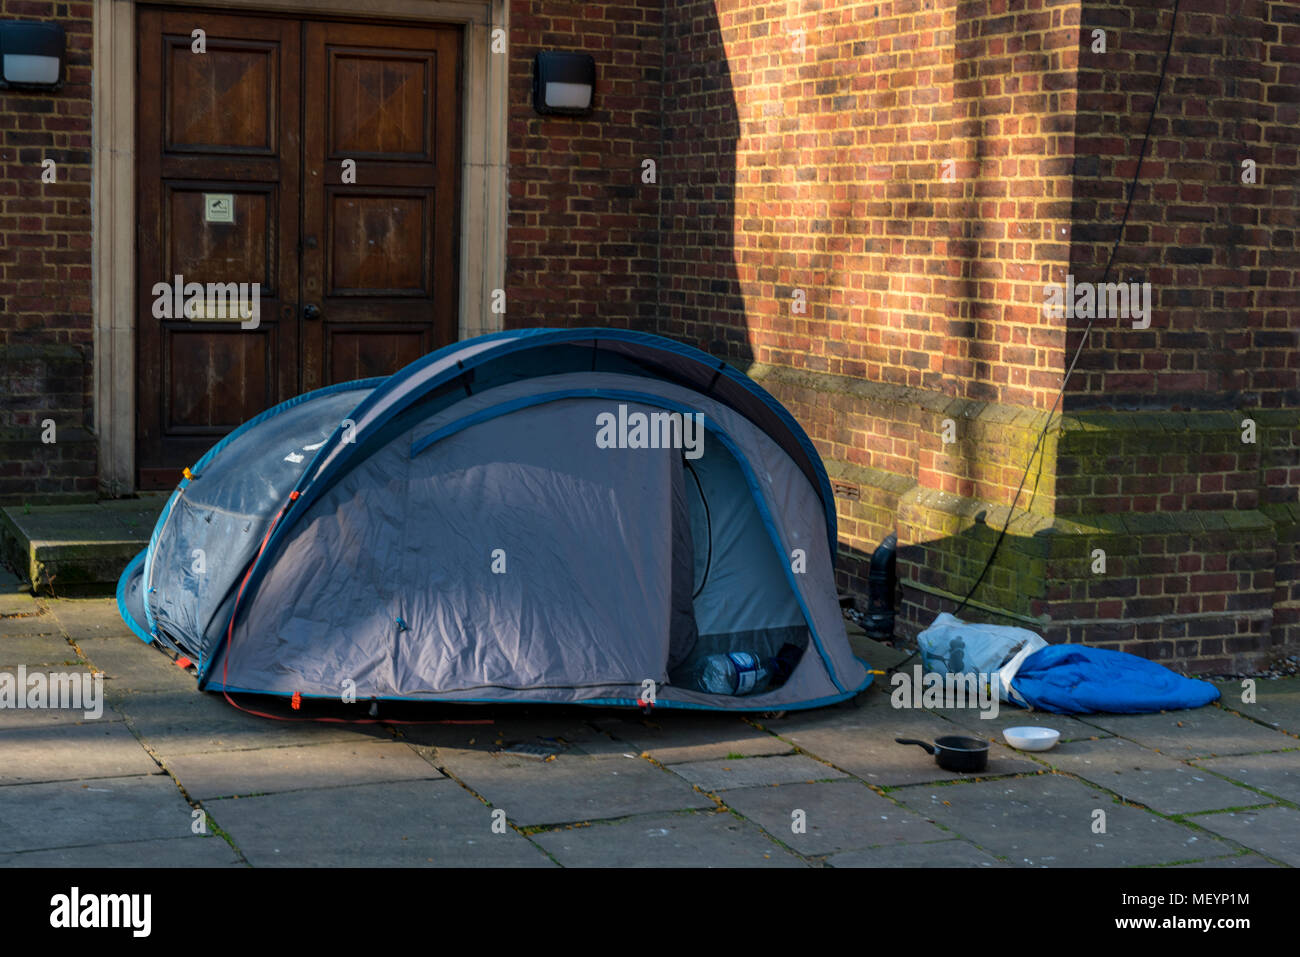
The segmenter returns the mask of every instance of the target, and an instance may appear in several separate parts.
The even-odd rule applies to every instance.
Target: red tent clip
[[[300,710],[301,704],[301,692],[295,691],[292,696],[291,703],[291,708],[294,710]]]
[[[188,669],[192,663],[189,658],[182,656],[174,660],[177,667],[184,669]]]

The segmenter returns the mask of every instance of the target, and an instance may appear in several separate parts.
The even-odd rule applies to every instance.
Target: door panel
[[[354,330],[337,323],[332,330],[329,377],[333,381],[338,382],[367,377],[375,370],[401,368],[435,348],[431,343],[426,331],[408,327],[382,327],[372,324]]]
[[[275,403],[326,384],[388,373],[457,338],[460,29],[451,27],[386,26],[139,7],[138,17],[138,369],[137,460],[140,488],[168,487],[222,435]],[[222,313],[221,290],[238,283],[260,284],[258,327],[242,329],[237,313]],[[158,315],[155,286],[178,277],[203,288],[195,311]],[[205,30],[206,52],[192,50],[194,29]]]
[[[431,293],[428,247],[424,239],[431,225],[426,197],[394,192],[363,194],[359,188],[346,188],[329,193],[328,230],[331,254],[328,258],[329,279],[326,285],[327,296],[413,296],[427,299]]]
[[[297,390],[298,195],[301,164],[296,122],[300,114],[300,29],[288,20],[139,10],[138,198],[137,461],[140,488],[168,487],[222,435]],[[207,284],[259,284],[257,328],[241,329],[239,313],[210,308]],[[176,276],[205,287],[196,316],[170,306],[171,315],[157,315],[155,284],[172,284]],[[229,216],[209,219],[204,196],[228,198]],[[206,53],[193,52],[193,29],[206,31]]]
[[[327,54],[330,100],[328,158],[352,157],[388,159],[397,158],[432,161],[430,120],[437,120],[430,112],[431,99],[436,98],[436,55],[424,53],[402,55],[392,50],[378,51],[339,49],[328,36],[323,39],[331,47]]]
[[[459,153],[458,116],[459,38],[451,30],[310,22],[304,32],[305,74],[321,78],[322,101],[306,111],[304,119],[303,302],[318,306],[320,318],[303,326],[303,388],[314,388],[352,377],[385,374],[456,337],[456,281],[455,218]],[[344,172],[354,162],[355,182]]]
[[[277,144],[279,45],[208,37],[205,54],[195,55],[191,36],[167,38],[163,86],[171,90],[167,101],[165,148],[168,152],[189,151],[204,153],[221,151],[275,155]]]
[[[260,282],[263,295],[280,296],[277,266],[280,262],[274,244],[278,233],[275,214],[278,190],[272,185],[243,184],[228,180],[192,181],[164,180],[164,277],[182,274],[185,278],[205,284],[211,282]],[[204,219],[204,195],[220,192],[233,198],[233,223],[197,230],[192,227]]]
[[[274,372],[267,347],[267,337],[248,335],[236,325],[233,330],[193,331],[166,334],[167,360],[171,369],[183,369],[186,376],[171,376],[168,381],[169,392],[165,406],[170,417],[166,425],[168,434],[202,435],[206,444],[211,445],[227,432],[232,409],[240,416],[252,417],[261,411],[249,397],[261,397],[272,393]]]

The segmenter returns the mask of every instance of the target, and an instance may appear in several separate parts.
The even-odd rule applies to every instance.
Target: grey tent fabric
[[[217,610],[259,546],[275,509],[300,477],[312,455],[371,388],[371,382],[310,397],[276,415],[274,432],[249,429],[236,434],[210,461],[195,466],[192,471],[203,476],[203,481],[190,483],[183,495],[174,496],[158,525],[142,575],[153,597],[146,612],[161,641],[176,648],[169,635],[205,634]],[[195,650],[200,656],[207,650],[207,643]]]
[[[767,434],[786,414],[706,395],[690,385],[660,377],[658,365],[617,372],[563,371],[567,354],[527,375],[480,373],[473,392],[461,350],[454,361],[433,361],[386,381],[310,398],[236,436],[179,489],[148,550],[123,576],[118,603],[138,634],[196,657],[203,689],[336,699],[346,689],[359,700],[508,701],[636,705],[651,681],[659,706],[758,710],[811,707],[850,697],[868,684],[871,676],[849,647],[836,595],[824,484],[809,480],[805,437]],[[745,650],[769,657],[787,644],[803,651],[786,683],[757,695],[711,695],[690,687],[685,678],[704,654]],[[599,415],[700,414],[706,427],[700,448],[602,448],[597,440]],[[208,553],[207,577],[184,558],[197,547]],[[346,418],[356,437],[344,443],[338,424]]]

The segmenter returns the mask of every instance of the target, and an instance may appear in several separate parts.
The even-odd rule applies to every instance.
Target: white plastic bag
[[[1011,688],[1011,682],[1024,660],[1034,652],[1048,645],[1042,637],[1026,629],[1007,626],[963,622],[949,613],[941,613],[917,638],[924,670],[941,674],[976,674],[980,684],[987,676],[998,674],[999,697],[1004,701],[1015,700],[1021,704],[1025,703]]]

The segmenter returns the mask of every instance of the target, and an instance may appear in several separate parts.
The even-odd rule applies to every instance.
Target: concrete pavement
[[[107,705],[96,720],[71,711],[0,708],[0,866],[515,866],[972,867],[1149,866],[1267,867],[1300,865],[1300,679],[1260,680],[1254,703],[1243,702],[1241,682],[1225,683],[1220,704],[1190,712],[1068,718],[1007,710],[994,722],[957,709],[895,710],[881,687],[839,707],[767,717],[573,708],[474,710],[492,725],[301,725],[253,717],[194,689],[194,679],[128,633],[109,598],[41,599],[6,593],[0,606],[0,672],[101,672]],[[918,748],[894,744],[894,738],[971,732],[994,741],[988,771],[976,777],[946,773]],[[1027,755],[1001,744],[1000,730],[1012,723],[1040,723],[1063,730],[1055,750]],[[505,753],[512,745],[537,745],[541,756]],[[895,653],[877,646],[874,663]]]

